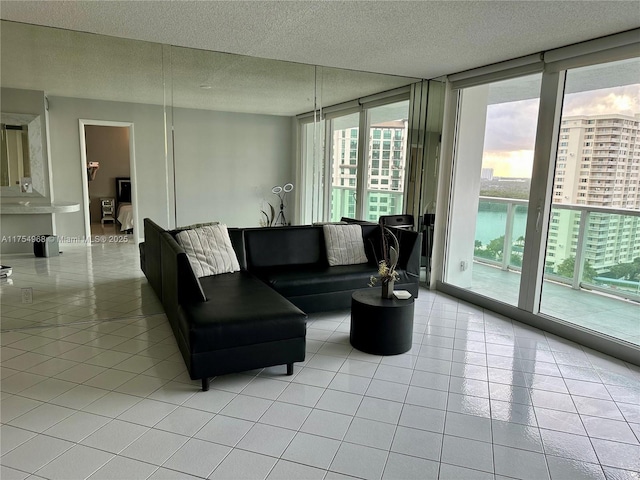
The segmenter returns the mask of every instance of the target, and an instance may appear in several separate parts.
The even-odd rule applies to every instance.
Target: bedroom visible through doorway
[[[82,162],[84,185],[85,230],[92,243],[103,243],[107,241],[133,241],[134,215],[132,172],[133,150],[133,126],[129,123],[80,120],[80,127]]]

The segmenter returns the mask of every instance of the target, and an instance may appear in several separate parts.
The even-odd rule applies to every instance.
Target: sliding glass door
[[[540,312],[636,344],[640,344],[640,315],[637,303],[640,297],[640,60],[634,59],[567,70],[554,180],[550,225],[546,239],[545,278],[542,288]]]
[[[466,299],[477,298],[480,305],[554,325],[561,331],[598,332],[611,338],[598,337],[594,342],[621,340],[635,346],[640,345],[640,166],[640,59],[634,58],[584,66],[584,59],[568,63],[581,65],[568,69],[558,62],[547,67],[540,62],[528,71],[539,69],[541,73],[489,82],[482,76],[476,85],[469,81],[454,90],[456,104],[450,201],[448,208],[445,255],[442,276],[443,290],[456,294],[463,292]]]
[[[528,207],[540,93],[541,74],[466,88],[460,92],[458,131],[455,148],[453,194],[450,209],[449,236],[445,282],[514,306],[518,303]]]

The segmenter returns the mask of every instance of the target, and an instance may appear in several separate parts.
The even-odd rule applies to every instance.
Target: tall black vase
[[[390,299],[393,297],[394,285],[395,281],[392,279],[388,279],[390,280],[382,280],[382,298]]]

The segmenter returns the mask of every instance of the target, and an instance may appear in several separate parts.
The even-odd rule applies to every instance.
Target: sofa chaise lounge
[[[149,219],[144,219],[145,242],[140,244],[141,266],[150,284],[162,302],[191,378],[202,380],[202,390],[209,389],[209,377],[277,365],[287,364],[287,374],[293,374],[293,363],[305,360],[306,313],[349,308],[353,291],[367,287],[370,277],[376,274],[379,251],[380,227],[374,224],[362,225],[362,235],[368,262],[357,265],[328,266],[322,226],[300,226],[263,228],[227,229],[241,271],[197,278],[186,254],[175,238],[179,230],[167,231]],[[416,297],[418,293],[420,233],[397,230],[400,246],[399,279],[395,288],[408,290]]]

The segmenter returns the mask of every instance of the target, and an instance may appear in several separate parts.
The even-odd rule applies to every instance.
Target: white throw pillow
[[[185,251],[195,274],[198,278],[206,276],[240,271],[240,267],[228,233],[227,226],[223,224],[219,224],[181,231],[176,236],[176,240]]]
[[[323,229],[325,241],[328,262],[330,266],[360,264],[368,262],[365,251],[361,225],[355,224],[348,224],[346,225],[323,225]]]

